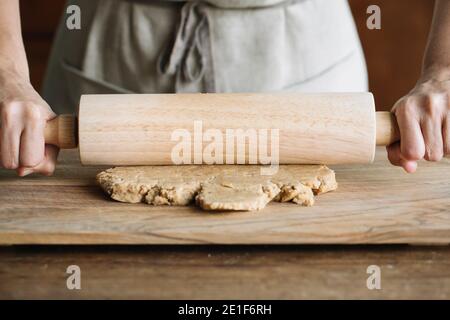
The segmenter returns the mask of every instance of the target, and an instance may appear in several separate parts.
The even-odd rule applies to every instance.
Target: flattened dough
[[[250,211],[263,209],[269,201],[286,202],[292,202],[305,206],[310,206],[314,204],[314,195],[331,191],[337,188],[334,171],[325,166],[315,165],[281,165],[277,173],[269,176],[261,175],[260,166],[238,165],[210,165],[208,166],[158,166],[118,167],[105,170],[97,175],[97,181],[105,192],[113,199],[122,202],[137,203],[142,202],[154,205],[187,205],[195,200],[197,205],[206,210],[229,210]]]

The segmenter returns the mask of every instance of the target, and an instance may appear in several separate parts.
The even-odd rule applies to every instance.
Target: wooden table
[[[158,208],[145,205],[128,205],[110,201],[94,184],[93,178],[99,169],[78,166],[75,152],[63,152],[56,176],[49,178],[33,177],[18,180],[12,173],[0,171],[0,264],[0,298],[193,298],[197,299],[244,298],[288,299],[313,298],[450,298],[450,250],[448,246],[410,246],[397,243],[448,244],[450,237],[450,164],[448,160],[435,164],[421,163],[419,171],[413,175],[405,175],[401,170],[387,165],[383,150],[378,150],[376,163],[366,166],[334,166],[340,186],[337,192],[319,196],[315,207],[305,208],[289,204],[274,204],[258,213],[206,214],[194,208]],[[79,265],[82,271],[82,290],[66,290],[66,267],[72,264]],[[382,290],[368,290],[366,286],[368,265],[379,265],[382,275]],[[7,246],[13,244],[153,244],[145,246],[21,246]],[[265,245],[242,245],[269,243],[278,244],[392,244],[383,246]],[[242,244],[238,246],[211,245],[216,243]],[[202,244],[194,246],[154,244],[182,244]]]
[[[334,166],[339,184],[338,191],[318,196],[315,207],[303,207],[290,203],[273,203],[260,212],[226,212],[211,214],[194,207],[157,207],[144,204],[127,204],[109,200],[95,183],[94,178],[101,168],[79,166],[76,151],[63,152],[58,170],[52,178],[35,176],[19,179],[12,172],[0,171],[0,245],[15,244],[367,244],[396,243],[423,244],[450,244],[450,159],[437,163],[421,163],[417,173],[409,175],[400,169],[388,165],[384,149],[378,149],[375,164],[356,166]]]
[[[395,299],[450,299],[450,249],[446,246],[421,247],[404,245],[376,246],[197,246],[164,246],[84,246],[6,247],[0,248],[0,299],[25,298],[40,299],[44,298],[63,299],[79,298],[128,299],[348,299]],[[70,265],[78,265],[81,270],[81,290],[68,290],[66,286],[66,268]],[[381,272],[381,290],[368,290],[366,286],[368,276],[366,272],[368,265],[379,265]]]

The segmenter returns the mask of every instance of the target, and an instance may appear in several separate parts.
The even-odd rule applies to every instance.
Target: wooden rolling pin
[[[211,129],[217,129],[225,136],[226,129],[252,129],[259,133],[265,130],[269,136],[274,129],[279,129],[279,164],[311,164],[366,163],[373,161],[376,145],[387,145],[399,140],[398,128],[394,117],[388,112],[375,112],[374,100],[371,93],[318,93],[310,94],[300,93],[246,94],[232,93],[234,94],[159,94],[121,95],[83,95],[80,101],[78,119],[71,115],[62,115],[48,122],[45,132],[46,143],[56,145],[62,148],[73,148],[78,145],[82,164],[94,165],[168,165],[173,164],[171,153],[178,142],[171,139],[175,130],[184,130],[192,134],[191,141],[195,142],[194,122],[201,123],[202,132]],[[204,141],[200,148],[192,147],[193,157],[211,142]],[[224,158],[230,153],[224,146],[223,151]]]

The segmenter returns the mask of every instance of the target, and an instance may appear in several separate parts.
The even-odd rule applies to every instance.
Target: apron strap
[[[202,80],[205,75],[208,61],[211,61],[209,43],[209,27],[207,17],[199,2],[188,2],[182,6],[180,21],[178,25],[175,39],[172,45],[167,46],[161,53],[158,58],[157,65],[157,69],[160,74],[176,76],[175,88],[176,92],[182,91],[185,86]],[[214,92],[214,82],[209,79],[205,83],[205,88],[207,92]]]

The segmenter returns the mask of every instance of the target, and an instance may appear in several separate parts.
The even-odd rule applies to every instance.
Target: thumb
[[[35,173],[39,173],[43,175],[48,176],[52,175],[55,169],[57,158],[59,152],[59,148],[53,145],[45,145],[45,149],[44,160],[36,166],[31,168],[29,167],[20,167],[16,170],[19,176],[23,177],[30,174]]]
[[[416,171],[417,167],[417,162],[404,159],[404,158],[401,153],[401,149],[399,141],[386,147],[388,155],[388,158],[391,163],[392,164],[396,166],[401,166],[408,173],[413,173]]]

